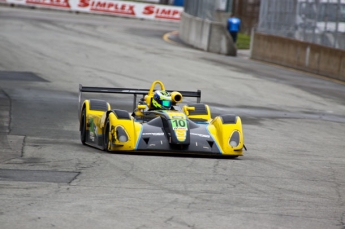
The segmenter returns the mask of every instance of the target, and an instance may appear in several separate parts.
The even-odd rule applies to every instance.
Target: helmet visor
[[[163,100],[162,102],[162,106],[165,107],[170,108],[171,106],[171,101],[169,101]]]

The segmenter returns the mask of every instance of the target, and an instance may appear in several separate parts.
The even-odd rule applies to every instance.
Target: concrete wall
[[[209,52],[227,55],[236,56],[237,54],[237,50],[229,33],[224,23],[218,22],[212,22],[208,20],[204,20],[200,18],[192,16],[184,12],[183,11],[181,18],[179,32],[180,39],[186,43],[196,48]]]
[[[251,50],[251,58],[263,61],[274,63],[314,73],[345,81],[345,51],[315,44],[305,42],[287,38],[264,34],[258,33],[254,33]]]

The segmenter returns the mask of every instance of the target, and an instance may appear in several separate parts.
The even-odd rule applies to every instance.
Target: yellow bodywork
[[[103,134],[102,131],[104,131],[100,128],[97,127],[101,127],[102,123],[101,119],[102,115],[106,113],[105,111],[90,110],[90,102],[89,100],[85,100],[83,106],[84,108],[85,106],[86,116],[86,130],[90,130],[90,120],[93,120],[93,123],[96,125],[97,129],[97,133],[98,135],[102,135]],[[110,104],[108,102],[108,110],[111,110]]]
[[[188,111],[193,111],[196,109],[193,107],[187,106],[183,106],[183,109],[184,113],[189,117],[187,118],[194,119],[201,119],[207,121],[205,122],[210,122],[212,120],[211,115],[210,109],[208,105],[205,104],[206,110],[207,110],[207,114],[199,115],[190,115],[190,112]]]
[[[208,126],[208,130],[218,144],[219,148],[222,150],[221,154],[227,155],[242,156],[243,154],[243,148],[244,144],[241,119],[237,115],[237,119],[236,124],[223,124],[221,119],[218,115],[216,118],[212,120]],[[231,137],[234,131],[238,131],[240,135],[239,142],[238,146],[233,148],[229,143]]]
[[[109,129],[108,136],[111,141],[111,142],[110,146],[108,143],[108,150],[111,151],[130,151],[135,150],[138,138],[139,138],[142,127],[143,126],[139,123],[135,122],[133,118],[129,119],[131,120],[118,119],[114,113],[110,113],[108,117],[109,121]],[[119,141],[118,135],[117,137],[116,134],[116,130],[118,127],[122,127],[125,131],[128,137],[128,141],[124,142]]]
[[[105,111],[90,110],[90,100],[85,100],[83,105],[86,111],[86,130],[90,131],[90,123],[92,122],[95,126],[97,135],[104,135],[104,130],[106,123],[106,117],[109,121],[109,130],[108,134],[111,144],[107,146],[109,151],[128,151],[135,150],[137,141],[140,135],[142,127],[140,123],[135,122],[133,118],[129,120],[123,119],[118,119],[114,113],[110,112],[107,118],[107,112]],[[128,142],[119,142],[116,133],[116,128],[121,127],[125,130],[128,137]],[[112,109],[108,103],[108,105],[108,111]]]

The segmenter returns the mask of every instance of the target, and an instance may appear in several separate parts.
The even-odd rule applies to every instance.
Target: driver
[[[166,110],[171,109],[172,101],[172,99],[170,93],[164,90],[156,90],[152,99],[151,110]]]

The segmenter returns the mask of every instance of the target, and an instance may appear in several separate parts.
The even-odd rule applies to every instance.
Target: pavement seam
[[[11,132],[12,115],[12,101],[10,97],[5,91],[6,90],[1,90],[3,93],[7,98],[9,102],[9,122],[7,127],[8,133],[7,132],[8,136]]]

